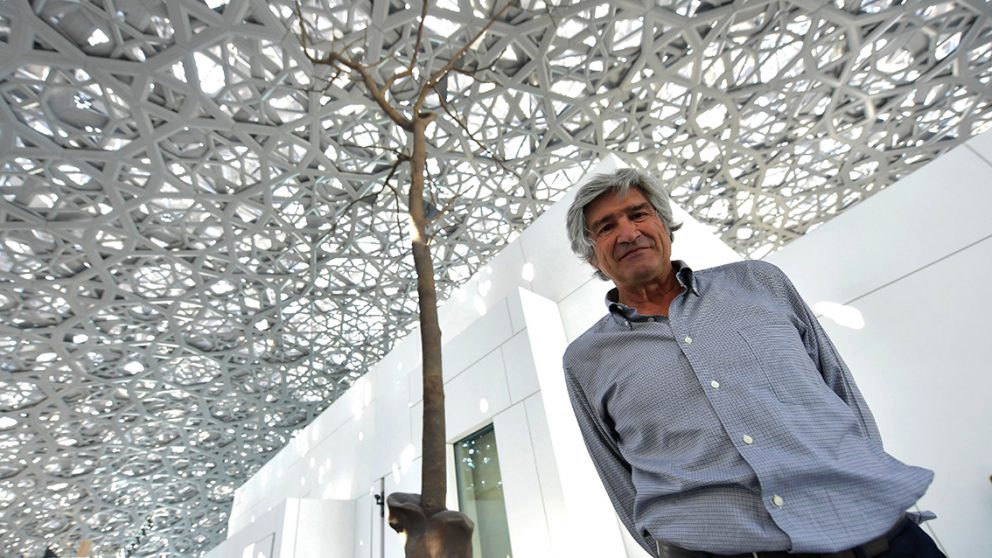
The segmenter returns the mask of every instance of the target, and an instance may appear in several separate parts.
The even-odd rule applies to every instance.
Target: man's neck
[[[668,316],[670,303],[681,293],[681,285],[676,277],[674,268],[664,279],[632,288],[626,288],[617,284],[620,303],[636,309],[641,315],[655,315]]]

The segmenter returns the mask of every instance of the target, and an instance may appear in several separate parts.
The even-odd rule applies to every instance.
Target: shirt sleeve
[[[653,539],[645,533],[639,533],[634,523],[633,512],[636,492],[632,480],[630,464],[621,456],[614,432],[600,418],[589,403],[581,387],[566,366],[565,375],[568,394],[582,435],[589,454],[612,502],[618,516],[623,524],[637,542],[653,557],[657,551]]]
[[[867,438],[881,449],[883,446],[881,436],[870,410],[855,382],[852,373],[829,338],[816,316],[801,297],[787,276],[779,270],[793,310],[806,327],[806,331],[801,333],[808,353],[820,372],[825,382],[857,415],[863,431]]]

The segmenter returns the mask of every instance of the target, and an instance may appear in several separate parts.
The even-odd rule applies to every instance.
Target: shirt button
[[[692,337],[687,335],[687,336],[684,337],[684,340],[685,344],[690,345],[691,345],[693,341]]]
[[[746,435],[743,435],[742,440],[745,444],[750,445],[754,442],[753,438],[749,435],[744,434]]]
[[[720,385],[719,381],[713,380],[710,383],[711,387],[714,389],[719,389]]]
[[[784,499],[780,496],[776,494],[772,496],[772,502],[775,507],[781,508],[784,504]]]

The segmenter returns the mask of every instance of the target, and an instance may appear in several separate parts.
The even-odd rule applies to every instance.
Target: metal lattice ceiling
[[[293,0],[6,0],[0,4],[0,537],[4,555],[40,556],[47,545],[64,554],[90,538],[97,554],[192,556],[222,541],[233,491],[408,331],[415,314],[413,272],[403,228],[402,173],[384,183],[406,138],[372,107],[359,88],[310,65],[292,31]],[[746,256],[761,257],[991,125],[992,9],[986,1],[798,1],[526,2],[512,9],[470,53],[462,70],[445,83],[450,111],[476,132],[477,144],[450,117],[437,122],[431,151],[432,205],[439,214],[433,244],[442,294],[461,282],[546,208],[603,153],[614,152],[659,174],[681,204]],[[368,59],[406,60],[414,43],[419,4],[306,0],[303,11],[312,23],[365,47]],[[422,57],[443,61],[492,14],[491,0],[447,0],[431,10]]]

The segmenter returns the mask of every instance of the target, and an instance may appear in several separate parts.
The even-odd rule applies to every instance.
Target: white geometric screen
[[[409,331],[416,317],[414,274],[405,231],[405,170],[386,180],[407,140],[352,84],[310,64],[297,42],[294,0],[4,0],[0,5],[0,536],[5,552],[39,557],[47,546],[65,556],[89,539],[96,554],[194,556],[223,540],[233,491]],[[599,156],[612,152],[660,176],[678,202],[747,257],[763,256],[992,125],[992,7],[982,0],[948,2],[910,1],[569,2],[525,0],[512,6],[441,87],[448,104],[430,131],[429,165],[434,258],[442,296],[468,277],[562,194]],[[415,44],[420,2],[304,0],[304,17],[388,69],[406,63]],[[419,56],[438,66],[482,27],[494,9],[492,0],[448,0],[431,7]]]

